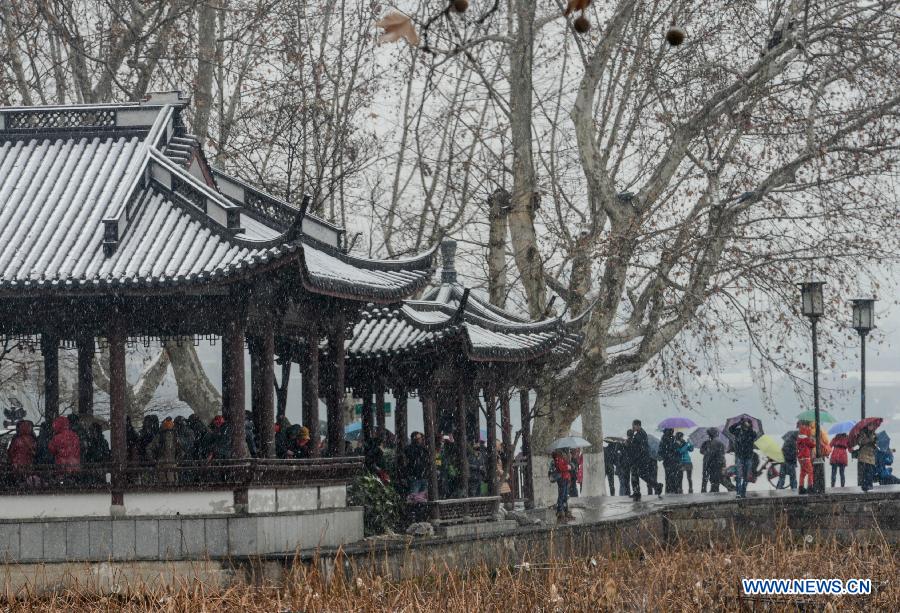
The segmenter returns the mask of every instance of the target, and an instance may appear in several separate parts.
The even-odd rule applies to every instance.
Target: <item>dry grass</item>
[[[30,597],[0,606],[2,611],[166,611],[252,612],[293,611],[427,611],[461,613],[465,611],[751,611],[751,606],[739,598],[740,578],[784,577],[789,578],[871,578],[879,587],[873,596],[807,597],[818,611],[900,611],[900,591],[897,586],[899,549],[887,543],[842,545],[832,540],[825,542],[797,540],[784,532],[753,543],[740,543],[734,537],[727,543],[620,551],[612,556],[557,561],[546,564],[523,564],[494,571],[483,568],[464,573],[440,571],[419,580],[390,582],[377,577],[337,578],[327,583],[315,570],[302,567],[295,569],[282,587],[254,587],[243,585],[212,591],[197,583],[186,582],[178,588],[137,590],[127,595],[101,597],[72,590],[50,597]],[[755,610],[797,610],[796,604]]]

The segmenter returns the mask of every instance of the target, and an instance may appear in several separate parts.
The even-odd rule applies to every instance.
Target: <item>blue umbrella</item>
[[[853,427],[856,423],[856,420],[847,420],[835,424],[828,430],[828,434],[832,436],[839,434],[848,434]]]
[[[361,437],[362,431],[362,425],[361,420],[350,424],[345,427],[345,440],[349,441],[353,441],[357,440]]]

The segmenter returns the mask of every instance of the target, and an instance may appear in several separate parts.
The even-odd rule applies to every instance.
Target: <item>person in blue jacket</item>
[[[690,441],[685,439],[683,431],[675,434],[675,446],[680,455],[680,468],[687,480],[688,486],[688,493],[693,493],[692,476],[693,467],[690,452],[694,450],[694,446]]]

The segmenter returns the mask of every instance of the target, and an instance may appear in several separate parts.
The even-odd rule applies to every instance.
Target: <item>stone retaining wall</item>
[[[299,512],[258,514],[243,516],[187,516],[59,519],[11,520],[0,521],[0,562],[17,563],[167,561],[254,556],[314,549],[320,547],[332,548],[362,539],[363,509],[355,507]]]

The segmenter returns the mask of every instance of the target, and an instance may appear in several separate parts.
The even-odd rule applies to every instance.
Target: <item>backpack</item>
[[[551,483],[556,483],[561,479],[561,474],[556,466],[555,461],[551,458],[549,465],[548,472],[548,478]]]

